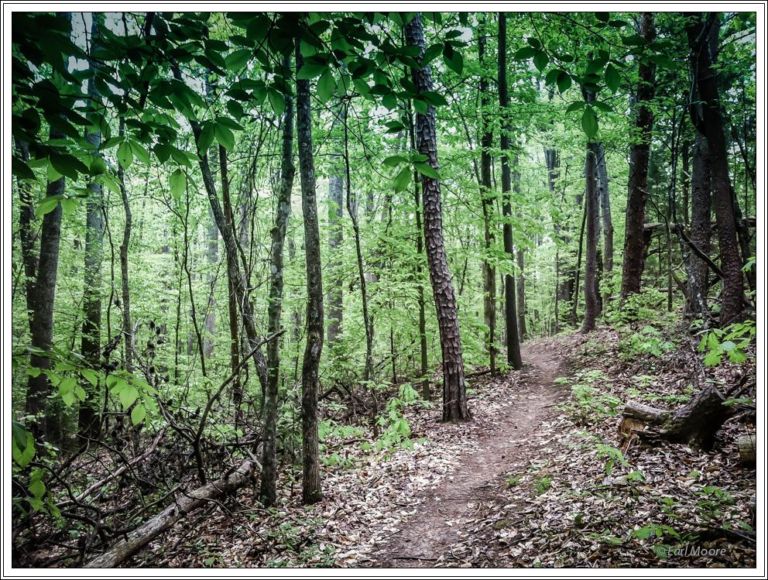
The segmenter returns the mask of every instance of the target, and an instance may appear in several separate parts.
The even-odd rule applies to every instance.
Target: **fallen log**
[[[250,481],[257,467],[257,463],[251,460],[247,460],[234,470],[217,480],[184,494],[158,514],[128,534],[110,549],[88,562],[84,567],[89,568],[114,568],[135,554],[160,534],[169,529],[176,523],[211,500],[216,499],[232,492]]]
[[[753,433],[748,435],[742,436],[737,439],[737,444],[741,463],[745,465],[754,465],[756,461],[756,437]]]
[[[687,404],[674,411],[668,411],[652,407],[631,400],[624,406],[622,423],[629,419],[639,421],[645,425],[645,429],[631,429],[638,438],[649,440],[660,439],[687,444],[704,449],[711,449],[715,435],[726,419],[729,409],[723,405],[724,397],[713,385],[707,385]]]

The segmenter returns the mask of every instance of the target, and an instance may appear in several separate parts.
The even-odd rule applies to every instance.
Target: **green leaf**
[[[186,188],[186,175],[182,169],[178,168],[169,176],[169,186],[172,197],[178,202]]]
[[[214,130],[216,139],[219,143],[229,151],[233,150],[235,143],[235,138],[233,132],[227,127],[222,124],[217,123]]]
[[[412,172],[411,167],[407,166],[402,168],[395,178],[393,185],[396,192],[400,192],[405,190],[408,186],[410,182]]]
[[[12,159],[12,172],[14,176],[18,179],[25,179],[34,180],[35,176],[33,172],[27,163],[20,159],[14,156]]]
[[[55,151],[51,151],[49,157],[50,162],[54,169],[61,175],[76,180],[79,174],[89,174],[89,168],[78,159],[72,155],[59,153]]]
[[[132,138],[129,142],[133,155],[140,161],[145,164],[150,164],[150,157],[148,152],[144,145]]]
[[[434,179],[438,179],[439,175],[437,171],[433,167],[426,163],[414,163],[414,168],[421,174],[427,177]]]
[[[513,57],[516,60],[526,60],[534,56],[538,52],[535,48],[531,46],[525,46],[516,51]]]
[[[210,122],[205,122],[202,127],[198,137],[197,146],[201,156],[205,155],[213,143],[215,136],[215,126]]]
[[[618,89],[620,87],[621,79],[619,72],[613,64],[609,63],[605,70],[605,80],[606,84],[611,91],[615,93]]]
[[[598,120],[593,108],[587,105],[584,110],[581,121],[582,128],[584,131],[588,139],[591,140],[597,135],[598,129]]]
[[[402,155],[394,155],[386,158],[382,162],[384,166],[391,167],[395,167],[408,160]]]
[[[444,61],[447,67],[452,70],[458,75],[462,75],[464,63],[463,57],[460,52],[455,51],[449,43],[444,46],[443,53]]]
[[[570,88],[572,84],[572,80],[569,74],[563,70],[559,70],[557,77],[556,82],[558,89],[561,94]]]
[[[97,372],[91,369],[81,369],[80,374],[93,386],[97,386],[99,378],[99,376]]]
[[[34,441],[34,437],[31,432],[27,431],[22,425],[14,421],[12,424],[13,428],[12,431],[13,435],[12,440],[12,453],[13,459],[19,467],[23,468],[27,466],[35,456],[36,452]]]
[[[139,391],[134,387],[130,385],[120,391],[118,396],[121,404],[124,409],[128,409],[139,397]]]
[[[131,421],[133,425],[137,425],[143,422],[146,416],[146,409],[143,405],[139,404],[132,409],[131,414]]]
[[[234,51],[225,57],[226,68],[231,71],[238,72],[247,64],[253,54],[252,50],[245,48]]]
[[[46,491],[46,487],[44,483],[43,483],[41,479],[36,479],[31,482],[28,489],[31,495],[36,498],[42,498]]]
[[[322,103],[325,103],[332,97],[336,90],[336,81],[330,69],[327,69],[320,77],[317,83],[317,91],[318,97]]]
[[[92,158],[90,165],[90,175],[94,176],[104,174],[107,169],[104,159],[98,156]]]
[[[269,88],[267,93],[270,104],[274,112],[277,116],[281,116],[284,112],[285,108],[285,101],[284,97],[282,93],[273,88]]]
[[[123,169],[128,169],[133,161],[133,152],[129,142],[124,140],[120,145],[117,152],[117,156],[118,162]]]
[[[429,106],[427,102],[423,100],[415,98],[412,102],[415,110],[419,113],[425,115],[428,113],[428,108]]]
[[[297,73],[296,78],[299,80],[310,80],[320,75],[328,69],[328,65],[304,62],[301,67]]]
[[[566,113],[570,113],[581,109],[585,106],[585,102],[582,101],[578,101],[573,103],[567,107],[566,112]]]
[[[420,97],[428,103],[434,106],[447,106],[448,102],[443,95],[435,91],[427,91],[420,94]]]
[[[549,62],[549,58],[545,52],[541,51],[537,51],[533,57],[533,61],[536,68],[541,72],[544,70]]]
[[[60,196],[47,196],[37,203],[35,211],[35,215],[39,218],[55,210],[59,204],[60,200]]]

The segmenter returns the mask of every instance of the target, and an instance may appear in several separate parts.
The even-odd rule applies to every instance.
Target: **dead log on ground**
[[[674,411],[666,411],[630,400],[624,407],[622,423],[629,419],[638,421],[647,426],[643,429],[632,429],[633,434],[645,440],[661,439],[687,444],[705,449],[711,449],[715,435],[728,416],[728,408],[723,405],[724,397],[713,385],[707,385],[687,404]]]
[[[247,459],[237,469],[219,479],[185,494],[158,514],[127,535],[110,549],[86,564],[85,568],[114,568],[135,554],[160,534],[169,529],[188,514],[201,507],[209,501],[231,493],[251,480],[257,466],[256,462]]]

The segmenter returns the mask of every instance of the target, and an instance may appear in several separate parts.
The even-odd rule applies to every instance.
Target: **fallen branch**
[[[248,482],[254,473],[257,465],[254,461],[246,460],[232,472],[217,480],[185,494],[158,514],[127,535],[110,549],[86,564],[85,568],[111,568],[117,566],[135,554],[160,534],[169,529],[188,514],[194,511],[210,501],[231,493]]]

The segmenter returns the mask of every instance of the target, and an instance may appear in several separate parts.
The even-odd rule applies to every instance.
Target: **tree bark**
[[[586,217],[586,244],[584,286],[585,312],[581,332],[588,333],[596,328],[596,320],[600,313],[598,281],[598,247],[599,225],[599,195],[597,185],[597,157],[599,153],[598,143],[590,142],[587,146],[585,167],[586,181],[585,209]]]
[[[603,245],[603,271],[610,274],[613,270],[614,238],[614,228],[612,220],[608,174],[607,169],[605,148],[603,142],[597,143],[597,172],[600,207],[600,211],[602,223]]]
[[[28,378],[25,408],[26,415],[40,416],[41,421],[34,426],[34,432],[49,442],[56,444],[61,440],[61,410],[58,404],[49,405],[47,400],[52,391],[52,386],[45,371],[51,368],[52,362],[50,357],[53,344],[53,325],[55,294],[58,269],[58,261],[61,232],[62,208],[60,202],[55,208],[44,216],[40,238],[40,247],[33,292],[33,305],[30,324],[31,342],[30,367],[39,369],[43,372]],[[61,177],[48,183],[46,189],[46,197],[63,196],[65,189],[65,178]],[[56,129],[50,128],[50,140],[64,139],[65,135]]]
[[[467,407],[463,357],[456,301],[443,238],[440,181],[422,174],[421,178],[423,201],[425,244],[439,327],[443,364],[443,420],[455,422],[469,420],[470,415]],[[417,113],[415,124],[416,145],[419,153],[427,156],[427,163],[436,170],[439,166],[437,153],[436,117],[434,107],[429,105],[427,114]],[[419,48],[419,61],[426,50],[421,15],[417,13],[405,27],[406,45]],[[424,93],[432,90],[431,69],[427,66],[412,69],[412,79],[418,91]]]
[[[744,293],[743,264],[739,246],[733,196],[728,166],[728,154],[725,139],[723,115],[721,108],[717,83],[718,75],[714,65],[718,39],[720,13],[711,13],[706,16],[697,13],[687,15],[686,29],[691,51],[691,63],[694,91],[691,103],[701,103],[701,112],[695,105],[691,107],[691,116],[694,126],[706,137],[710,163],[712,190],[712,200],[715,211],[722,271],[724,276],[721,300],[720,324],[725,325],[741,318],[744,306]]]
[[[340,117],[345,114],[343,110],[343,104],[337,108],[331,131],[332,138],[337,144],[338,149],[333,153],[331,174],[329,178],[328,195],[329,202],[328,215],[329,238],[328,242],[329,254],[328,266],[330,281],[327,292],[328,310],[327,339],[328,345],[333,346],[341,332],[343,320],[343,284],[341,278],[342,258],[340,253],[343,241],[343,230],[342,223],[344,211],[344,175],[343,154],[341,142],[337,135],[338,127],[342,122]]]
[[[515,278],[516,308],[518,324],[519,338],[521,343],[525,340],[528,331],[526,322],[527,310],[525,296],[525,267],[524,250],[520,247],[515,247],[515,255],[517,270],[517,274]],[[512,173],[513,192],[519,197],[521,194],[521,177],[519,169],[520,158],[519,154],[515,153],[513,158],[514,162],[514,169]]]
[[[634,119],[634,126],[638,134],[637,139],[630,147],[630,171],[626,215],[621,297],[623,301],[630,295],[640,291],[645,258],[645,247],[643,231],[648,182],[648,169],[653,119],[653,113],[650,107],[650,102],[655,96],[655,65],[647,59],[641,59],[639,66],[639,77],[636,93],[636,111]],[[639,33],[647,45],[652,43],[656,36],[653,13],[642,12]]]
[[[319,382],[319,367],[323,344],[323,297],[319,232],[316,201],[316,189],[312,141],[310,90],[310,81],[297,79],[297,130],[304,227],[307,286],[306,343],[302,368],[302,420],[303,466],[302,499],[305,504],[314,503],[322,499],[319,465],[319,451],[317,405]],[[296,37],[296,71],[300,70],[303,60],[300,48],[300,38]]]
[[[88,185],[88,198],[86,204],[86,226],[84,260],[83,321],[81,341],[81,352],[85,363],[92,368],[100,368],[101,314],[102,307],[101,292],[103,248],[103,240],[105,228],[102,185],[92,181]],[[79,435],[86,440],[97,437],[100,428],[98,394],[87,380],[81,382],[88,396],[81,404],[79,410],[78,425]],[[91,51],[98,46],[100,39],[100,31],[104,18],[103,14],[93,13],[91,27]],[[99,149],[101,141],[101,133],[99,129],[86,130],[85,139],[95,156],[100,157]],[[86,84],[91,107],[98,109],[102,106],[100,94],[96,86],[95,79],[92,75]],[[89,69],[95,74],[95,61],[89,57]],[[98,127],[98,117],[92,117],[94,124]]]
[[[113,568],[119,565],[138,552],[155,538],[192,512],[218,498],[231,493],[251,480],[257,465],[251,461],[245,461],[236,470],[215,481],[209,483],[192,491],[180,494],[178,498],[161,512],[128,534],[110,549],[87,563],[84,568]]]
[[[495,344],[496,324],[496,271],[491,258],[491,254],[495,241],[494,202],[492,197],[491,154],[491,149],[493,145],[493,133],[491,123],[491,101],[487,75],[482,71],[480,78],[479,90],[481,101],[481,119],[482,131],[481,142],[480,179],[481,183],[480,192],[483,217],[485,258],[483,262],[484,297],[484,320],[486,328],[486,347],[488,352],[490,369],[491,373],[496,374],[496,348]],[[481,68],[484,72],[486,47],[486,31],[483,26],[478,39],[478,49]]]
[[[702,134],[697,134],[695,143],[691,184],[691,213],[690,240],[704,255],[709,255],[711,248],[711,223],[710,219],[711,207],[711,196],[710,165],[708,157],[706,139]],[[707,300],[708,288],[708,264],[694,252],[690,252],[686,263],[688,278],[687,285],[689,298],[686,309],[686,314],[693,317],[707,316],[709,312]]]
[[[509,161],[510,138],[511,128],[509,120],[509,98],[506,72],[507,62],[506,13],[500,11],[499,16],[498,45],[498,75],[499,101],[502,114],[502,119],[500,135],[502,196],[503,196],[502,211],[504,217],[503,232],[504,249],[510,260],[514,260],[514,247],[512,227],[510,222],[512,214],[510,195],[511,187],[511,173]],[[508,364],[515,370],[522,368],[522,363],[515,294],[516,286],[514,274],[506,274],[504,284],[505,306],[505,334]]]
[[[295,171],[293,160],[293,96],[285,93],[285,110],[283,120],[281,175],[276,209],[275,224],[272,230],[271,253],[271,270],[268,313],[268,334],[272,335],[280,331],[284,280],[284,266],[283,259],[286,231],[291,209],[291,195]],[[276,452],[279,399],[280,341],[276,338],[267,344],[268,382],[265,399],[262,468],[262,475],[260,487],[260,499],[266,507],[273,506],[277,498],[277,463]],[[283,70],[289,77],[290,69],[290,56],[285,56],[283,60]]]
[[[125,367],[127,371],[133,372],[134,339],[132,323],[129,278],[129,249],[132,232],[132,215],[127,187],[125,181],[124,169],[118,165],[117,175],[124,215],[124,224],[122,240],[119,251],[121,278],[122,318],[122,330],[124,346]],[[125,123],[122,116],[119,122],[119,135],[125,135]]]

